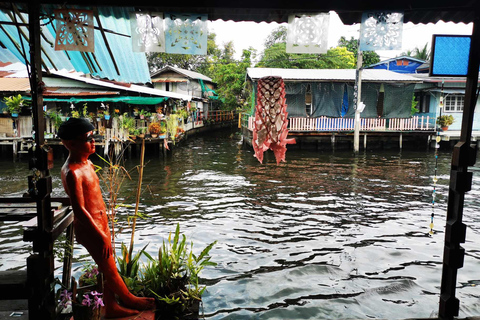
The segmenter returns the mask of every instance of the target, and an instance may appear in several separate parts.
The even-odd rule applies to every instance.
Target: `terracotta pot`
[[[157,138],[158,136],[158,134],[151,134],[152,139],[153,138]]]
[[[448,130],[448,126],[441,127],[442,129],[442,131],[447,131]]]

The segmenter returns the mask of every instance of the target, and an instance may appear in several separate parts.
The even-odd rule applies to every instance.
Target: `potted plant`
[[[105,120],[108,120],[106,121],[110,120],[110,116],[109,111],[107,108],[105,111],[104,109],[103,115]]]
[[[13,117],[18,117],[18,115],[23,105],[24,100],[23,100],[21,95],[19,93],[17,96],[13,96],[7,97],[4,98],[4,102],[7,106],[7,110],[11,115]]]
[[[72,307],[73,317],[74,320],[101,320],[101,309],[104,305],[101,291],[102,281],[101,276],[96,266],[92,265],[87,265],[84,269],[82,274],[79,279],[78,285],[74,277],[72,281],[71,291],[64,289],[59,293],[59,305],[64,309],[70,306]]]
[[[54,127],[58,132],[58,130],[60,126],[63,122],[63,120],[60,113],[56,111],[53,110],[46,113],[47,117],[52,121]]]
[[[139,138],[143,139],[145,136],[145,132],[146,134],[147,128],[145,127],[141,127],[136,130],[138,130],[138,134],[137,134]]]
[[[161,124],[158,122],[151,122],[148,128],[150,133],[152,137],[152,138],[156,138],[161,132]]]
[[[448,130],[448,128],[454,121],[453,115],[442,115],[438,117],[437,118],[437,123],[442,129],[444,131]]]
[[[151,113],[148,111],[144,109],[141,109],[139,113],[140,119],[142,119],[142,120],[151,116]]]
[[[217,264],[210,261],[209,252],[217,242],[215,241],[205,247],[198,256],[192,252],[193,246],[193,242],[189,245],[185,235],[180,235],[180,227],[178,223],[174,234],[170,234],[167,241],[164,241],[159,251],[157,260],[144,251],[144,253],[149,260],[140,274],[140,281],[143,285],[145,296],[152,296],[157,298],[157,312],[165,319],[198,319],[199,305],[201,301],[201,296],[207,288],[199,284],[199,273],[203,270],[205,266],[214,266]]]

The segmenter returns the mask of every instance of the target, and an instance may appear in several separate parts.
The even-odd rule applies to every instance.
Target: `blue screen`
[[[468,71],[469,53],[471,41],[470,36],[441,35],[443,36],[435,35],[435,39],[433,51],[433,57],[431,75],[466,76]]]

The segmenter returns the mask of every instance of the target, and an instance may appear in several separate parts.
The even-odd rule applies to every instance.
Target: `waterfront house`
[[[448,135],[454,137],[459,135],[459,131],[461,127],[465,97],[466,77],[445,77],[431,76],[427,73],[419,73],[412,76],[423,81],[415,85],[415,97],[418,102],[417,109],[420,111],[415,115],[424,116],[428,116],[435,119],[440,115],[452,115],[454,119],[454,123],[448,127]],[[473,131],[478,131],[473,135],[480,136],[480,120],[479,111],[480,99],[477,98],[473,126]],[[443,97],[443,106],[441,103],[441,97]]]
[[[253,87],[255,92],[256,84],[259,79],[266,76],[281,76],[285,83],[287,110],[290,121],[289,127],[291,131],[324,131],[353,130],[354,104],[355,69],[291,69],[269,68],[247,68],[247,79]],[[362,120],[362,130],[424,130],[433,129],[427,118],[411,118],[411,107],[415,84],[420,83],[420,79],[386,70],[376,69],[365,69],[362,73],[361,101],[367,105],[361,114]]]
[[[179,93],[192,96],[192,100],[191,105],[202,111],[206,116],[211,108],[212,101],[216,100],[217,95],[214,90],[215,84],[212,79],[200,73],[172,66],[167,66],[151,74],[151,78],[154,88],[169,92]]]

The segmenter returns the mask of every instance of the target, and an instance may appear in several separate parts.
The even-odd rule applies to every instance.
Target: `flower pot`
[[[151,134],[152,139],[153,138],[157,138],[158,136],[158,134]]]
[[[448,130],[448,126],[445,126],[441,127],[442,131],[447,131]]]
[[[142,139],[145,137],[145,134],[139,134],[138,137]]]
[[[110,119],[110,115],[104,115],[105,120],[109,120]]]
[[[92,307],[86,306],[76,303],[75,302],[72,306],[73,314],[73,319],[76,320],[99,320],[101,319],[101,315],[100,308],[93,309]]]
[[[144,120],[145,118],[145,116],[141,114],[140,117],[140,119]]]
[[[18,113],[13,113],[11,115],[13,118],[17,118],[18,117]]]
[[[161,139],[165,139],[166,138],[166,134],[162,134],[161,136],[160,134],[158,138]]]

